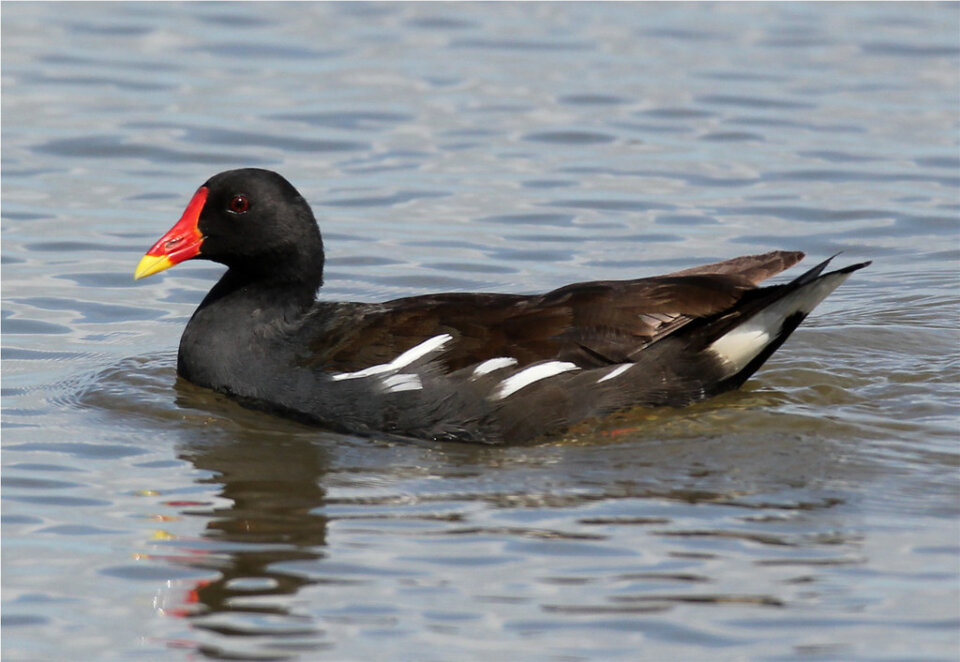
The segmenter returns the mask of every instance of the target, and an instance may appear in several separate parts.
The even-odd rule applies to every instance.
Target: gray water
[[[2,651],[4,660],[706,660],[960,660],[960,482],[958,472],[960,209],[960,17],[957,4],[4,4],[2,8]],[[175,351],[184,323],[223,268],[195,261],[134,284],[131,273],[143,252],[176,221],[194,189],[217,171],[242,165],[278,169],[313,203],[330,257],[323,298],[371,301],[440,290],[537,292],[575,281],[649,275],[752,252],[802,248],[815,261],[842,250],[838,263],[875,260],[832,295],[743,390],[688,409],[633,412],[551,443],[504,449],[342,436],[271,418],[175,379]]]

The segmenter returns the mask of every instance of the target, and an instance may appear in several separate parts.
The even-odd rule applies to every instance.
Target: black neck
[[[230,268],[210,291],[199,306],[198,311],[218,303],[230,302],[257,308],[279,308],[285,311],[308,309],[315,300],[317,291],[322,283],[322,276],[318,274],[312,278],[303,278],[302,272],[297,279],[284,277],[283,273],[264,274],[236,268]]]

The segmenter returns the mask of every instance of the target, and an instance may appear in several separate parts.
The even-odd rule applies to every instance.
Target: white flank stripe
[[[435,350],[438,349],[454,338],[449,334],[441,334],[431,338],[404,352],[392,361],[391,365],[397,368],[404,367]]]
[[[620,375],[630,368],[634,366],[634,363],[628,363],[617,366],[597,381],[599,383],[612,379]]]
[[[341,380],[361,378],[396,371],[405,367],[433,351],[437,350],[452,339],[451,334],[440,334],[425,341],[404,352],[388,363],[371,366],[355,372],[345,373],[332,374],[332,380]]]
[[[359,371],[348,373],[336,373],[331,375],[331,378],[336,381],[361,378],[389,372],[393,369],[389,364],[379,364]]]
[[[507,357],[500,357],[491,359],[485,361],[476,366],[471,376],[473,379],[490,373],[494,371],[514,365],[518,363],[517,358]]]
[[[575,364],[568,362],[552,361],[529,367],[501,381],[494,395],[495,399],[503,399],[523,388],[537,381],[569,371],[579,369]]]
[[[388,392],[394,392],[414,390],[422,390],[422,383],[419,375],[408,373],[386,376],[382,381]]]
[[[808,314],[835,289],[849,277],[850,273],[835,273],[823,276],[775,302],[712,343],[708,348],[734,368],[732,375],[741,370],[766,347],[780,331],[786,318],[796,313]]]

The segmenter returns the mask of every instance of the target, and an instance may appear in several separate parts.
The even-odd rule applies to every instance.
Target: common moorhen
[[[245,405],[346,432],[392,434],[426,439],[497,443],[522,441],[560,432],[578,421],[634,406],[682,406],[741,386],[780,346],[809,312],[866,261],[823,274],[829,258],[788,283],[758,288],[759,283],[802,260],[804,253],[783,251],[741,257],[656,277],[576,283],[542,294],[449,293],[403,298],[379,304],[315,300],[323,276],[324,250],[318,226],[307,202],[287,180],[273,171],[249,168],[218,173],[196,191],[180,220],[144,255],[135,272],[137,280],[194,257],[213,260],[229,267],[189,320],[180,342],[176,371],[186,380],[232,396]]]

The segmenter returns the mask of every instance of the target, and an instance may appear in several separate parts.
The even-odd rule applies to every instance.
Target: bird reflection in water
[[[281,659],[323,646],[323,634],[309,614],[296,612],[290,597],[314,582],[308,573],[291,568],[290,564],[315,562],[323,558],[328,518],[318,512],[326,502],[322,483],[330,462],[324,447],[313,439],[314,435],[302,433],[282,421],[276,430],[252,429],[239,426],[208,426],[192,429],[191,438],[177,450],[180,458],[213,475],[199,482],[221,485],[219,495],[230,504],[204,510],[191,509],[183,514],[209,518],[203,537],[212,543],[207,550],[179,560],[194,568],[218,571],[219,579],[197,581],[187,595],[188,608],[177,611],[196,627],[199,641],[193,643],[199,652],[213,658],[224,658],[242,651],[264,659]],[[194,389],[178,386],[178,399],[195,400]]]

